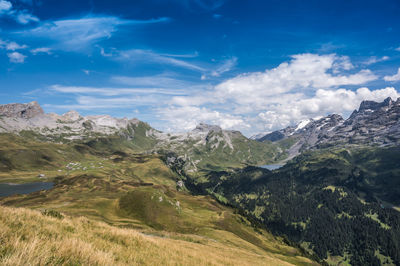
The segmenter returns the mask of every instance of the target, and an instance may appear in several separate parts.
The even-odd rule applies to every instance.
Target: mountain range
[[[309,119],[293,126],[248,139],[238,131],[224,130],[218,126],[201,123],[192,131],[181,133],[164,133],[137,119],[115,118],[108,116],[82,116],[73,110],[62,115],[46,114],[37,102],[0,105],[0,178],[2,182],[19,182],[39,181],[43,178],[55,183],[52,189],[29,194],[0,198],[0,205],[30,208],[40,210],[44,208],[56,216],[72,216],[81,215],[117,226],[133,227],[151,235],[162,234],[163,238],[191,239],[204,243],[210,239],[231,248],[231,242],[239,252],[257,251],[268,265],[268,255],[277,260],[275,264],[290,263],[301,265],[316,263],[334,265],[400,265],[400,189],[400,100],[387,99],[380,103],[365,100],[347,119],[335,114],[316,119]],[[267,164],[285,164],[280,168],[272,171],[258,167]],[[253,256],[245,264],[261,264]],[[4,213],[12,210],[0,209]]]
[[[303,150],[340,145],[365,145],[388,146],[398,145],[400,142],[400,98],[394,101],[390,98],[386,98],[383,102],[379,103],[372,101],[363,101],[358,110],[354,110],[350,117],[346,119],[337,114],[332,114],[322,118],[316,119],[310,119],[303,121],[296,126],[292,126],[260,136],[253,138],[259,142],[288,143],[287,151],[291,159]]]

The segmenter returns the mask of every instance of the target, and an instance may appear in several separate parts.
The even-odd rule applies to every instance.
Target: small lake
[[[269,165],[264,165],[259,167],[263,168],[273,171],[271,170],[275,170],[280,168],[284,165],[280,164],[273,164]]]
[[[34,182],[32,183],[18,184],[0,183],[0,197],[11,196],[9,195],[20,194],[27,194],[38,191],[51,189],[53,186],[53,182]]]

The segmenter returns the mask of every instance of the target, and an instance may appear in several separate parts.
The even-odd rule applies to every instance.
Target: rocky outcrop
[[[40,106],[36,101],[35,101],[28,103],[24,104],[16,103],[10,104],[0,105],[0,116],[10,117],[21,118],[29,119],[39,115],[43,115],[44,113],[43,109]]]
[[[221,132],[222,130],[223,129],[219,126],[215,125],[204,124],[206,123],[200,123],[200,124],[196,126],[196,128],[192,131],[195,132]]]

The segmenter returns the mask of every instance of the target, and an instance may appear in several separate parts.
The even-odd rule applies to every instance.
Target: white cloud
[[[396,74],[391,76],[385,76],[384,79],[386,81],[392,81],[392,82],[396,81],[400,81],[400,68],[399,68]]]
[[[400,47],[398,47],[394,49],[397,51],[400,51]]]
[[[37,27],[20,33],[26,36],[49,39],[56,42],[55,47],[59,49],[70,51],[78,51],[86,48],[101,40],[109,38],[117,31],[118,27],[125,25],[133,25],[166,22],[170,20],[168,18],[164,18],[144,20],[128,20],[110,16],[104,16],[102,17],[87,17],[75,19],[71,19],[57,20],[50,23],[44,23]]]
[[[41,48],[36,48],[31,50],[31,53],[35,55],[38,54],[43,53],[47,54],[51,54],[51,48],[45,47],[39,47]]]
[[[13,53],[8,53],[7,55],[9,58],[10,62],[15,63],[24,63],[26,56],[18,52],[11,52]]]
[[[9,12],[12,8],[12,6],[11,2],[3,0],[0,0],[0,15],[7,12],[8,10]]]

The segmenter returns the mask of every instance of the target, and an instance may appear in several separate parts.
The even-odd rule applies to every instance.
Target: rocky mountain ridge
[[[85,137],[97,134],[110,135],[118,132],[123,129],[126,129],[130,126],[137,126],[141,122],[137,119],[115,118],[108,115],[82,116],[77,111],[70,111],[62,115],[52,113],[46,114],[37,102],[32,102],[24,104],[17,103],[13,104],[0,105],[0,133],[17,133],[24,130],[30,130],[46,136],[58,136],[63,135],[65,139],[73,140],[74,139],[81,139]]]
[[[347,120],[343,119],[340,115],[334,114],[316,120],[310,119],[302,122],[294,127],[289,127],[276,131],[255,139],[261,142],[268,141],[278,143],[289,139],[293,143],[288,150],[290,159],[305,149],[316,148],[335,145],[358,144],[385,146],[400,145],[400,98],[394,101],[389,97],[380,103],[372,101],[363,101],[360,105],[359,109],[354,111]]]
[[[198,170],[198,168],[212,168],[214,164],[227,166],[245,164],[264,164],[272,160],[281,153],[276,147],[268,143],[261,143],[247,138],[238,131],[230,130],[224,130],[219,126],[200,123],[196,128],[191,131],[182,133],[164,133],[158,132],[154,134],[159,141],[155,147],[155,150],[164,150],[173,151],[177,156],[172,157],[171,160],[180,159],[186,162],[185,170],[190,173]]]
[[[275,157],[280,153],[278,149],[267,143],[261,143],[247,138],[238,131],[224,130],[218,126],[201,123],[192,131],[181,133],[166,133],[155,130],[147,124],[137,119],[115,118],[108,115],[82,116],[77,111],[70,111],[62,115],[52,113],[46,114],[37,102],[22,104],[14,104],[0,105],[0,133],[10,133],[19,134],[28,131],[38,135],[40,139],[52,142],[83,141],[99,137],[120,136],[122,141],[129,141],[123,145],[133,145],[141,152],[153,153],[166,152],[173,152],[176,159],[181,159],[186,162],[185,166],[187,171],[196,171],[200,168],[208,168],[218,164],[227,166],[247,164],[263,164]]]

